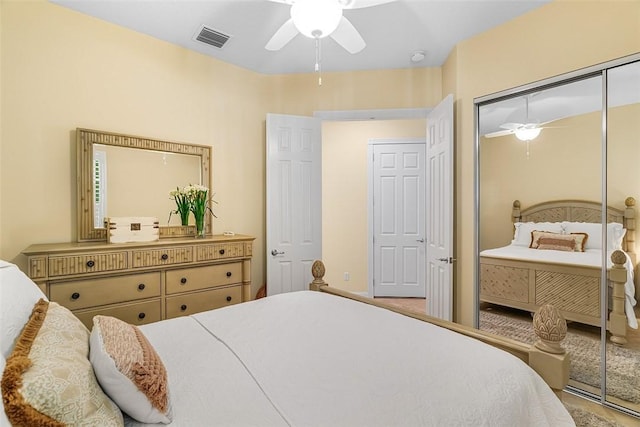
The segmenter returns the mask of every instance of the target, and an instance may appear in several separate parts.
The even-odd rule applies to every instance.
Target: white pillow
[[[37,285],[29,278],[15,265],[4,261],[0,261],[0,350],[4,359],[8,357],[13,349],[16,340],[21,333],[24,326],[30,318],[34,305],[42,298],[47,300],[47,298]]]
[[[138,421],[145,423],[159,423],[170,424],[173,418],[168,386],[167,372],[158,354],[143,334],[135,325],[131,325],[114,317],[98,315],[93,318],[93,326],[90,337],[90,360],[97,378],[102,388],[120,408],[124,412]]]
[[[603,249],[602,238],[602,228],[600,223],[574,222],[563,222],[567,234],[582,232],[588,234],[588,238],[586,244],[585,249]],[[607,223],[607,250],[622,249],[622,241],[626,231],[620,223]]]
[[[513,225],[515,229],[514,234],[514,238],[512,241],[513,245],[529,247],[531,242],[531,233],[534,231],[541,231],[557,233],[563,233],[564,231],[563,223],[559,222],[517,222]]]

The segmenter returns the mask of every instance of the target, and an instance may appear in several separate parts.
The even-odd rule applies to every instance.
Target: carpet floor
[[[607,394],[629,402],[640,404],[640,356],[638,352],[610,344],[607,348]],[[570,327],[562,346],[569,351],[571,358],[570,378],[578,382],[600,388],[600,339],[598,335]],[[480,314],[480,329],[504,336],[530,344],[535,342],[536,338],[530,317],[517,317],[511,314],[482,310]]]

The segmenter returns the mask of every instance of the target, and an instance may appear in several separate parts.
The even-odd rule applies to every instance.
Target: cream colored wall
[[[272,76],[269,82],[272,95],[272,108],[274,113],[310,115],[315,111],[324,110],[353,110],[408,108],[419,108],[435,106],[441,99],[441,68],[413,68],[411,69],[383,70],[348,72],[323,73],[322,86],[318,86],[317,74],[296,74]]]
[[[323,245],[322,258],[328,267],[325,279],[331,286],[354,292],[367,292],[368,268],[368,258],[367,247],[369,226],[367,218],[368,212],[368,143],[370,139],[419,138],[423,140],[426,136],[426,120],[421,119],[413,120],[397,120],[324,122],[322,128],[322,195],[323,205],[322,209]],[[349,272],[350,280],[344,281],[344,272]]]
[[[256,236],[252,269],[253,293],[265,282],[265,117],[268,112],[307,115],[316,110],[334,110],[423,107],[435,105],[441,98],[441,73],[439,67],[347,73],[324,73],[322,86],[318,87],[315,73],[265,76],[236,67],[130,30],[95,19],[45,1],[1,2],[2,111],[0,182],[0,258],[15,262],[24,269],[26,260],[19,253],[32,243],[75,241],[75,143],[71,132],[78,127],[82,127],[213,146],[213,189],[217,202],[214,232],[228,230]]]
[[[555,1],[500,26],[460,43],[454,52],[457,68],[446,70],[444,81],[454,80],[457,84],[456,101],[456,136],[457,162],[456,181],[457,245],[456,319],[463,324],[473,325],[474,286],[474,142],[473,99],[482,96],[634,53],[640,51],[640,2],[612,1],[587,1],[575,2]]]
[[[511,208],[514,200],[519,200],[524,208],[540,202],[559,199],[601,200],[601,160],[602,156],[601,141],[601,116],[599,112],[595,112],[562,120],[555,121],[551,124],[554,128],[544,129],[536,139],[530,142],[529,157],[526,153],[526,143],[517,139],[514,135],[492,138],[482,138],[480,144],[480,250],[507,245],[513,237],[513,227],[511,219]]]
[[[543,130],[539,137],[530,143],[530,157],[526,157],[526,144],[512,135],[481,140],[480,180],[481,184],[480,235],[480,250],[507,245],[512,239],[511,207],[514,200],[520,200],[523,207],[550,200],[570,199],[600,201],[602,197],[601,184],[602,149],[601,144],[601,112],[595,112],[552,122],[552,128]],[[610,110],[608,120],[608,204],[621,209],[627,196],[638,198],[640,194],[640,173],[636,165],[640,156],[640,145],[637,138],[640,133],[640,104],[631,106],[619,107]]]
[[[255,285],[264,281],[264,225],[265,209],[264,180],[264,117],[268,110],[267,81],[265,77],[158,40],[69,10],[45,1],[2,2],[2,70],[1,189],[0,258],[15,262],[24,268],[25,259],[19,253],[32,243],[63,242],[75,239],[75,143],[71,132],[77,127],[82,127],[213,146],[213,190],[219,203],[216,210],[219,217],[214,223],[214,231],[231,230],[257,236],[252,273]]]

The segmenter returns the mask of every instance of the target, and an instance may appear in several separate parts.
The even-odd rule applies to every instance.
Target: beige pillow
[[[575,237],[576,242],[576,246],[575,251],[584,252],[587,245],[588,237],[589,237],[587,233],[579,232],[575,232],[577,233],[570,233],[570,235]]]
[[[575,251],[580,252],[584,252],[584,245],[588,236],[586,233],[578,233],[566,234],[538,231],[532,231],[532,238],[530,247],[535,249],[548,250]]]
[[[25,325],[10,356],[7,360],[2,379],[2,396],[6,414],[13,425],[54,426],[70,425],[123,426],[123,417],[119,409],[104,393],[97,382],[88,358],[89,350],[89,331],[69,310],[55,303],[40,299],[35,305],[31,316]]]
[[[538,244],[536,249],[543,250],[554,250],[574,252],[576,244],[574,239],[570,239],[547,237],[540,237],[538,240]]]
[[[138,421],[145,423],[169,423],[173,420],[168,389],[167,372],[158,354],[140,330],[135,326],[110,316],[94,316],[90,342],[90,359],[99,382],[104,390],[119,406],[121,410]]]

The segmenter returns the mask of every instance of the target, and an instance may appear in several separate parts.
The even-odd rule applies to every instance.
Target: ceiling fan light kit
[[[342,17],[342,8],[337,0],[297,0],[291,7],[290,12],[293,22],[298,31],[307,37],[312,38],[323,38],[334,32],[338,26]]]
[[[538,137],[541,132],[542,128],[538,127],[521,127],[523,128],[516,129],[514,133],[517,138],[522,141],[530,141]]]

